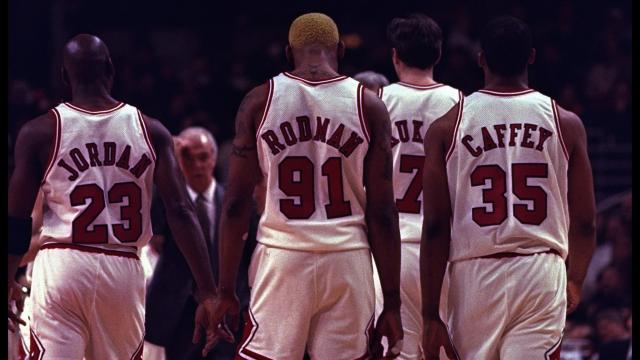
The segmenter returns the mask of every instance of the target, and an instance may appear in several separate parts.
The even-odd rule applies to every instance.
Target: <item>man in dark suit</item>
[[[162,250],[148,288],[146,299],[145,332],[145,341],[164,347],[167,360],[202,359],[200,350],[203,346],[192,343],[193,320],[197,306],[194,296],[195,285],[184,258],[179,250],[167,225],[162,201],[155,196],[152,206],[152,220],[154,235],[163,237]],[[200,127],[191,127],[186,129],[175,139],[177,156],[187,183],[187,189],[191,199],[195,205],[198,218],[208,244],[209,255],[215,279],[218,279],[218,242],[217,229],[224,189],[213,177],[217,156],[217,143],[209,131]],[[245,253],[237,282],[241,304],[248,304],[249,295],[247,271],[252,249]],[[220,341],[206,359],[233,359],[236,344]],[[250,231],[248,241],[255,239],[255,234]],[[236,339],[240,338],[240,329],[235,335]]]

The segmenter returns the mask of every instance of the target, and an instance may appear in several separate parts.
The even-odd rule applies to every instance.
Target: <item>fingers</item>
[[[385,358],[392,359],[397,357],[400,355],[403,345],[403,340],[401,339],[394,342],[396,343],[392,345],[390,341],[389,347],[390,347],[386,355],[385,354]]]
[[[223,338],[224,340],[228,342],[233,343],[235,342],[235,336],[234,338],[233,332],[224,321],[219,327],[218,332],[219,336]]]
[[[208,353],[212,350],[219,341],[220,337],[218,333],[213,331],[208,331],[207,334],[207,339],[202,351],[202,357],[206,357]]]
[[[193,344],[197,344],[199,341],[202,335],[202,332],[201,327],[198,321],[196,321],[196,322],[193,334],[192,341]]]
[[[444,346],[445,352],[448,358],[451,359],[457,359],[456,353],[455,352],[453,346],[450,341],[446,341]]]
[[[378,330],[374,329],[372,332],[372,335],[369,342],[369,351],[373,359],[378,359],[382,358],[383,347],[381,342],[382,336]]]
[[[18,329],[18,325],[25,325],[26,327],[26,322],[23,320],[17,315],[11,311],[9,309],[8,314],[8,328],[10,331],[15,333]]]
[[[240,324],[240,317],[239,313],[235,313],[237,314],[232,314],[230,317],[230,326],[233,331],[233,332],[237,332],[239,328]]]

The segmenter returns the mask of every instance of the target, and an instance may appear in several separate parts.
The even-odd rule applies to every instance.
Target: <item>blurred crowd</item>
[[[630,352],[632,315],[632,196],[630,192],[618,198],[611,206],[598,212],[597,221],[597,246],[588,271],[583,288],[582,302],[576,311],[568,316],[563,343],[567,350],[572,349],[576,353],[580,352],[585,359],[625,359]]]
[[[115,96],[142,109],[145,113],[161,120],[174,135],[189,126],[202,126],[210,130],[221,145],[216,176],[223,184],[226,179],[226,156],[233,133],[234,116],[242,97],[252,88],[289,67],[284,52],[288,19],[278,27],[260,25],[260,14],[244,14],[226,20],[231,24],[223,35],[212,41],[210,33],[188,32],[194,55],[178,62],[152,40],[153,28],[130,28],[136,43],[129,51],[118,51],[112,43],[118,38],[105,36],[105,40],[112,49],[112,56],[116,70]],[[630,2],[580,2],[562,1],[538,6],[534,3],[512,2],[500,9],[528,21],[534,33],[534,45],[537,51],[536,62],[530,69],[530,86],[556,99],[560,105],[578,114],[586,125],[591,149],[603,144],[631,144],[631,21]],[[585,287],[584,302],[578,311],[570,316],[565,337],[567,346],[583,347],[594,353],[628,346],[631,328],[631,193],[618,205],[600,214],[598,220],[598,246]],[[437,8],[429,13],[442,26],[445,37],[442,59],[435,71],[435,80],[455,86],[468,95],[482,86],[482,74],[476,63],[479,32],[486,19],[476,15],[476,9],[469,4]],[[396,81],[384,32],[389,14],[352,18],[343,25],[340,17],[335,18],[348,49],[340,70],[348,76],[366,70],[375,70]],[[65,99],[65,94],[58,92],[59,84],[36,86],[10,72],[8,87],[8,123],[9,174],[12,168],[13,148],[18,129],[26,121],[46,111]],[[611,194],[596,189],[599,200]],[[162,46],[172,46],[169,36]]]
[[[234,116],[241,99],[250,89],[289,67],[283,51],[286,41],[286,22],[278,26],[256,25],[259,14],[244,14],[228,20],[227,36],[218,36],[213,42],[212,35],[197,27],[193,31],[172,33],[164,31],[154,33],[154,28],[121,30],[115,34],[106,28],[101,34],[111,49],[117,73],[114,92],[117,97],[141,108],[144,112],[161,120],[174,135],[187,126],[199,125],[209,129],[222,145],[228,142],[233,135]],[[534,33],[534,45],[537,51],[536,63],[530,69],[530,86],[556,99],[560,105],[578,114],[585,122],[592,150],[602,144],[630,144],[631,137],[631,17],[624,4],[609,3],[599,4],[564,1],[539,7],[534,3],[515,2],[494,11],[507,12],[522,18],[529,23]],[[475,16],[478,9],[469,4],[437,8],[429,14],[441,24],[445,37],[442,60],[435,70],[435,78],[469,94],[482,86],[482,74],[476,63],[479,33],[488,16]],[[396,80],[385,35],[387,16],[372,16],[343,23],[336,17],[348,50],[340,70],[350,76],[360,71],[373,70],[383,74],[392,81]],[[59,84],[35,87],[9,72],[9,149],[22,122],[43,112],[66,97]],[[128,48],[117,44],[131,30]],[[189,56],[180,58],[180,50],[189,48]],[[224,181],[224,164],[220,165],[219,180]],[[608,194],[596,188],[598,198]]]

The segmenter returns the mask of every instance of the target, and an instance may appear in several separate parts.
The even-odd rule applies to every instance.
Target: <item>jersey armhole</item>
[[[459,107],[453,134],[449,148],[446,155],[445,162],[449,162],[448,161],[453,153],[454,147],[455,149],[455,144],[457,137],[458,130],[462,115],[464,102],[464,97],[460,91],[458,91],[459,95],[459,101],[458,103]]]
[[[364,116],[364,87],[362,84],[358,84],[357,95],[357,104],[358,114],[363,133],[367,141],[370,142],[369,132],[366,123]]]
[[[153,161],[156,161],[156,154],[153,147],[149,137],[145,122],[144,121],[143,117],[139,109],[136,108],[136,110],[139,122],[142,129],[144,138],[150,151]]]
[[[563,152],[565,157],[568,162],[569,159],[568,152],[564,141],[560,124],[559,117],[559,113],[557,107],[557,103],[552,98],[551,102],[554,120],[557,129],[558,135]]]
[[[380,87],[378,91],[378,96],[381,100],[382,99],[383,93],[383,87]]]
[[[60,145],[61,137],[61,118],[59,112],[55,108],[51,109],[51,110],[54,115],[55,121],[55,138],[53,144],[53,149],[50,150],[46,170],[42,179],[41,186],[45,183],[48,176],[53,166],[54,162],[57,157]]]
[[[265,107],[263,111],[263,115],[257,128],[256,129],[256,135],[255,133],[256,139],[257,139],[267,117],[268,112],[270,107],[274,91],[274,82],[273,78],[269,78],[269,89],[267,101]]]

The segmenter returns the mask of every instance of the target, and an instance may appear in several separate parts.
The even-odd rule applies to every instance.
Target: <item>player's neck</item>
[[[407,67],[402,68],[404,69],[398,69],[398,77],[401,82],[414,85],[426,86],[433,85],[437,83],[433,78],[433,67],[425,70]]]
[[[330,60],[323,56],[315,57],[309,56],[296,64],[295,69],[291,73],[296,76],[298,76],[308,80],[315,81],[324,80],[336,77],[340,75],[336,70],[337,68],[337,63],[332,64]]]
[[[499,76],[485,72],[485,84],[483,88],[487,90],[495,91],[500,92],[515,92],[529,89],[528,80],[528,76],[525,70],[525,73],[510,77]]]
[[[111,95],[108,89],[103,86],[89,85],[73,85],[72,90],[71,103],[78,106],[87,108],[91,110],[100,110],[105,107],[110,107],[119,103]]]

